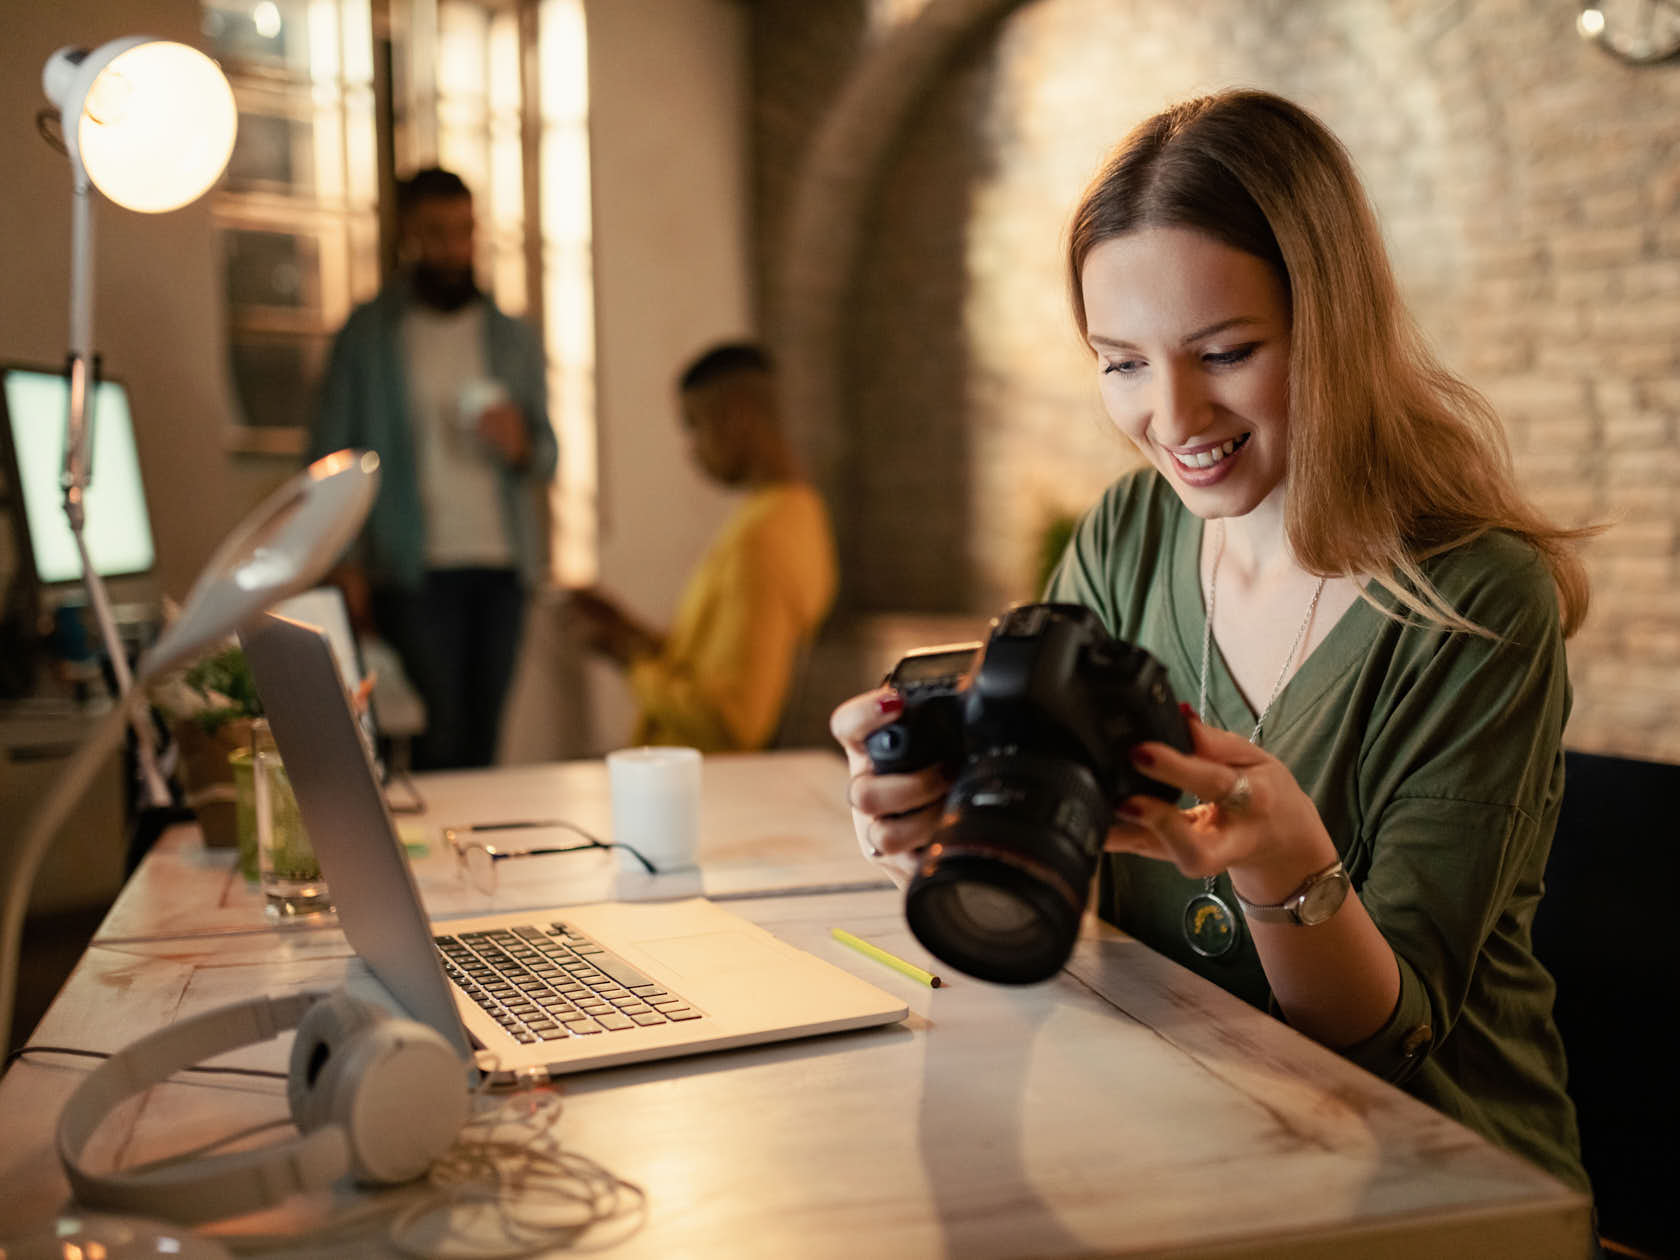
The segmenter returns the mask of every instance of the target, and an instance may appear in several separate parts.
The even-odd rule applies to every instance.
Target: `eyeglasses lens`
[[[497,881],[496,863],[490,851],[482,845],[474,844],[466,847],[463,852],[463,861],[469,881],[479,892],[489,895],[495,892]]]

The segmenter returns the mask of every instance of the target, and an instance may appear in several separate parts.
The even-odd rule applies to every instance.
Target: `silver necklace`
[[[1183,933],[1192,950],[1205,957],[1218,957],[1230,952],[1237,940],[1236,918],[1227,903],[1215,893],[1217,876],[1204,877],[1202,891],[1192,896],[1186,905],[1182,920]],[[1206,610],[1199,675],[1198,716],[1205,723],[1217,586],[1217,574],[1225,543],[1224,522],[1218,522],[1219,529],[1206,597]],[[1327,578],[1320,577],[1305,614],[1266,701],[1249,736],[1249,742],[1257,743],[1264,723],[1283,687],[1291,666],[1300,650],[1317,609]]]

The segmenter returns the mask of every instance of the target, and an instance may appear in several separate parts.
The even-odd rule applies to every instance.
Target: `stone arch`
[[[870,200],[895,144],[918,105],[937,82],[943,69],[970,40],[987,32],[1025,0],[932,0],[916,18],[891,31],[857,63],[819,128],[795,189],[774,279],[775,333],[789,423],[819,485],[832,489],[843,453],[842,325]]]

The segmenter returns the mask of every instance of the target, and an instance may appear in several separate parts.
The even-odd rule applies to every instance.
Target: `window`
[[[239,111],[239,134],[226,177],[211,203],[224,261],[230,373],[237,413],[228,440],[233,449],[290,454],[302,452],[312,391],[332,335],[354,306],[378,288],[377,176],[371,24],[367,0],[262,0],[254,5],[212,0],[203,7],[203,29],[232,86]]]
[[[541,273],[551,410],[561,451],[560,473],[551,494],[552,541],[551,562],[556,580],[563,585],[587,584],[596,580],[598,556],[598,457],[595,400],[595,362],[590,171],[589,167],[587,43],[582,0],[544,0],[540,8],[540,59],[543,94],[540,111]]]
[[[229,440],[234,449],[292,455],[303,451],[313,393],[331,338],[355,305],[378,292],[383,260],[394,261],[392,207],[381,204],[381,153],[387,176],[435,164],[458,172],[475,194],[480,279],[500,307],[541,329],[548,360],[550,417],[561,447],[560,472],[550,492],[552,576],[561,583],[587,583],[595,578],[597,481],[586,39],[583,0],[539,0],[523,4],[449,0],[205,0],[204,29],[240,103],[240,131],[227,177],[212,202],[224,255],[231,376],[239,414]]]

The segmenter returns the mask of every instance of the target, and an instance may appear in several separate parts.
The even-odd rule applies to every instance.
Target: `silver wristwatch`
[[[1325,869],[1308,877],[1297,889],[1280,903],[1269,905],[1258,905],[1249,901],[1233,888],[1233,892],[1246,917],[1257,922],[1284,923],[1301,926],[1312,926],[1325,922],[1341,907],[1351,889],[1351,881],[1339,858]]]

